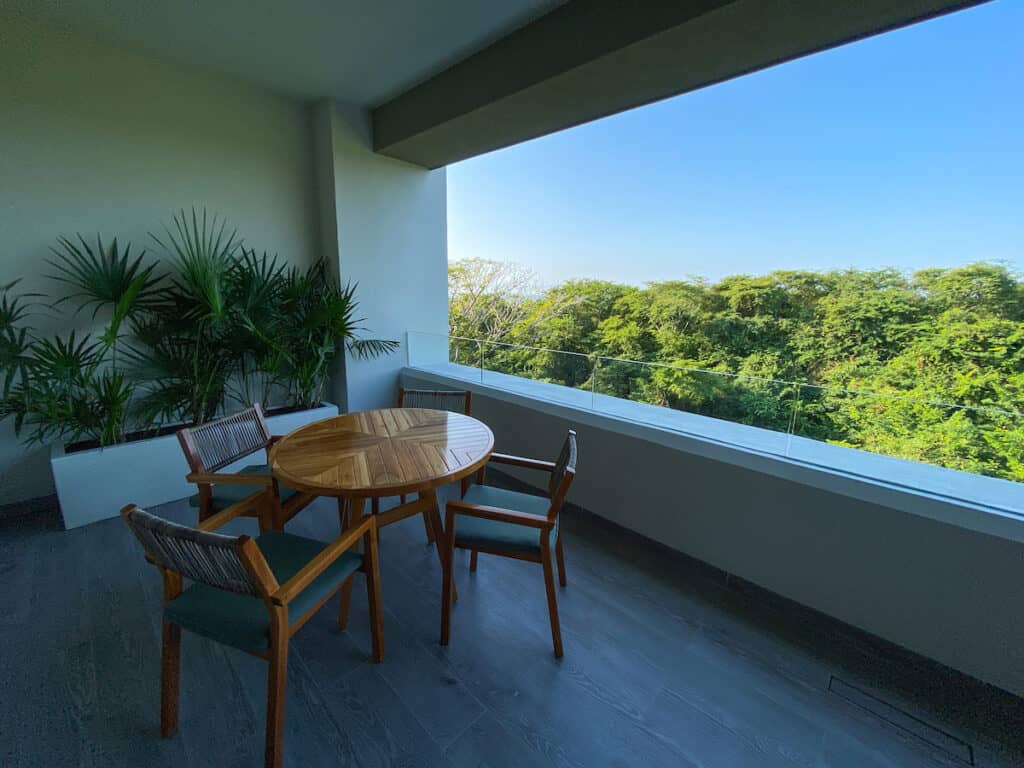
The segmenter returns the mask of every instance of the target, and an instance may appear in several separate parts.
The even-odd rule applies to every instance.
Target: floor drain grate
[[[827,690],[852,704],[867,711],[887,723],[907,733],[954,758],[968,765],[974,766],[974,753],[972,745],[940,729],[933,726],[897,707],[835,676],[831,676]]]

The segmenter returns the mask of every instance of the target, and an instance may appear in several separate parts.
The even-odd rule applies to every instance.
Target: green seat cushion
[[[259,597],[234,593],[195,582],[164,607],[167,620],[195,633],[246,651],[255,652],[266,650],[269,644],[269,614],[265,603]],[[271,531],[258,536],[256,542],[279,584],[283,584],[325,548],[326,543],[278,531]],[[363,561],[362,555],[348,550],[338,558],[289,604],[289,620],[293,621],[302,616],[358,569]]]
[[[214,512],[220,511],[242,500],[257,490],[260,486],[214,484],[211,488]],[[268,464],[264,464],[247,466],[238,471],[237,474],[248,474],[268,476],[272,473]],[[282,503],[286,501],[295,494],[294,490],[279,483],[279,496]],[[189,497],[189,504],[197,508],[200,504],[200,498],[198,493]]]
[[[520,552],[540,552],[540,530],[532,527],[462,515],[458,515],[455,524],[456,546],[463,548],[484,548]],[[551,506],[548,498],[488,486],[472,485],[463,500],[469,503],[511,510],[546,517]],[[552,546],[557,536],[557,523],[552,530],[549,541]]]

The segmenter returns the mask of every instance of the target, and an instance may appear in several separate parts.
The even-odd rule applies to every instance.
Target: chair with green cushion
[[[449,641],[453,591],[453,563],[455,549],[471,549],[470,571],[475,571],[479,552],[542,563],[555,658],[563,655],[552,560],[552,551],[557,562],[561,587],[566,586],[566,578],[562,537],[558,516],[576,471],[577,455],[576,432],[570,429],[558,459],[552,462],[494,453],[491,462],[548,472],[547,496],[538,496],[484,485],[484,470],[477,474],[477,483],[468,489],[461,500],[447,502],[445,523],[446,547],[443,582],[441,644],[446,646]]]
[[[255,404],[250,408],[236,414],[197,426],[180,430],[177,434],[191,471],[187,476],[188,480],[197,484],[199,492],[188,499],[191,505],[199,508],[199,522],[203,521],[220,511],[245,500],[248,513],[259,517],[261,530],[278,529],[316,498],[311,494],[298,492],[279,483],[272,475],[267,463],[254,463],[232,473],[219,472],[225,467],[262,450],[268,453],[276,437],[271,436],[259,405]]]
[[[364,516],[332,542],[326,543],[278,531],[268,531],[256,537],[222,535],[212,531],[247,511],[247,504],[238,502],[192,528],[161,519],[131,504],[120,513],[143,547],[147,558],[162,574],[164,599],[161,671],[161,735],[170,738],[177,730],[179,702],[180,632],[182,628],[269,661],[265,764],[269,768],[280,768],[283,750],[284,710],[289,638],[332,596],[341,590],[339,630],[345,629],[353,576],[357,571],[366,574],[374,662],[383,659],[382,616],[375,516]],[[182,578],[194,582],[183,589]],[[364,555],[356,550],[362,538]]]

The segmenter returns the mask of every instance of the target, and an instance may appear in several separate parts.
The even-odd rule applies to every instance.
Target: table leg
[[[433,538],[443,572],[447,556],[444,530],[437,498],[437,494],[435,490],[420,493],[420,498],[427,498],[431,503],[431,508],[427,515],[433,532]],[[454,600],[458,600],[458,591],[452,578],[452,592]],[[454,577],[454,564],[452,564],[453,573]]]
[[[349,500],[340,496],[338,500],[339,508],[339,513],[342,519],[342,531],[346,530],[350,525],[357,523],[363,515],[366,500],[359,498]],[[341,591],[338,628],[342,632],[346,627],[349,607],[353,585],[353,579],[351,575],[343,584]],[[355,546],[357,552],[362,542],[357,542]]]
[[[339,497],[337,499],[339,518],[340,531],[343,533],[349,526],[351,524],[349,499],[346,497]]]

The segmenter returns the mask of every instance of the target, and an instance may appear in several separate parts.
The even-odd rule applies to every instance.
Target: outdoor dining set
[[[160,710],[161,734],[166,738],[177,732],[181,629],[186,630],[269,661],[265,765],[277,768],[282,762],[289,639],[334,595],[339,594],[338,630],[345,629],[355,573],[366,579],[373,661],[384,661],[378,530],[412,516],[423,516],[427,540],[435,546],[442,571],[440,644],[448,645],[453,604],[459,598],[453,575],[455,549],[470,550],[470,571],[476,571],[479,552],[537,562],[542,564],[555,658],[563,655],[554,573],[557,564],[559,585],[567,585],[559,514],[576,471],[577,441],[571,429],[555,462],[495,453],[491,428],[471,416],[471,393],[399,389],[397,407],[350,413],[309,424],[281,437],[270,435],[260,407],[180,431],[178,436],[198,491],[189,501],[199,512],[195,527],[173,523],[131,504],[122,509],[122,516],[163,578],[163,603]],[[337,498],[340,535],[329,543],[288,533],[284,526],[319,497]],[[485,484],[488,462],[529,469],[547,475],[542,497]],[[256,518],[260,534],[254,537],[216,532],[224,525],[243,516]],[[460,496],[440,507],[438,490],[455,483]],[[267,463],[238,465],[265,450]]]

